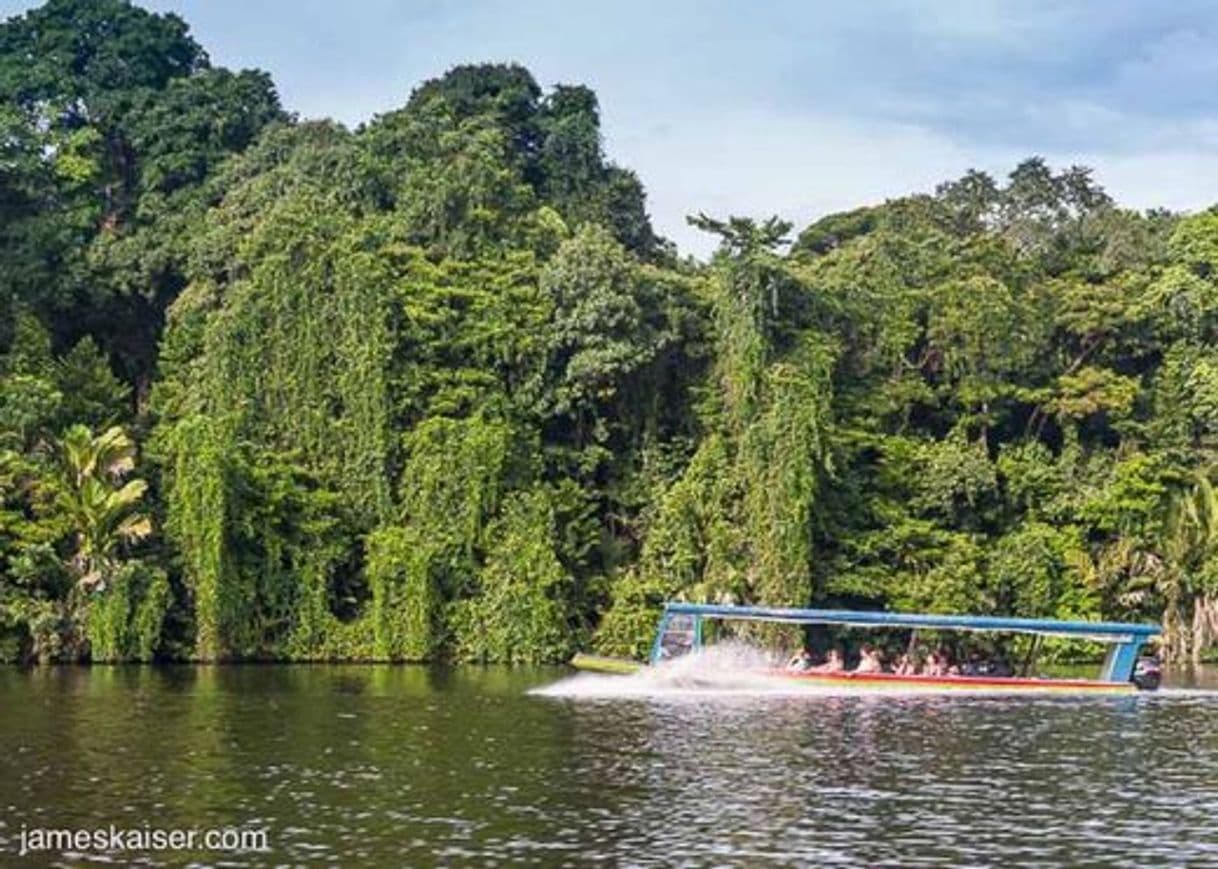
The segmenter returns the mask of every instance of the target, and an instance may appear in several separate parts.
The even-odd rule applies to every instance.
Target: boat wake
[[[543,697],[602,699],[639,697],[653,698],[658,697],[678,698],[714,696],[770,696],[774,697],[818,695],[825,696],[847,696],[862,693],[858,688],[851,686],[797,684],[779,677],[768,676],[762,671],[781,666],[782,662],[772,653],[739,642],[723,642],[627,675],[580,673],[532,690],[530,694]]]
[[[725,642],[625,675],[615,675],[596,673],[580,673],[528,692],[537,696],[581,698],[648,697],[658,695],[674,695],[786,693],[776,679],[773,686],[764,685],[768,680],[758,675],[758,670],[774,666],[776,662],[773,655],[742,643]]]
[[[1218,700],[1218,688],[1176,687],[1163,687],[1149,695],[1158,699],[1173,700]]]

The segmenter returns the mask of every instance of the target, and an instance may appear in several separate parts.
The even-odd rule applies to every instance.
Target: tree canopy
[[[641,181],[604,154],[597,95],[579,84],[544,89],[519,65],[463,65],[420,85],[402,105],[355,129],[286,113],[267,74],[214,67],[181,20],[117,1],[54,0],[0,27],[0,660],[206,659],[555,661],[580,647],[639,653],[666,598],[860,606],[1092,619],[1163,619],[1172,657],[1199,657],[1218,634],[1214,488],[1218,416],[1218,213],[1133,212],[1114,202],[1088,170],[1027,159],[1001,180],[974,170],[937,188],[825,217],[799,231],[781,218],[698,214],[689,220],[720,242],[709,263],[682,260],[649,223]]]

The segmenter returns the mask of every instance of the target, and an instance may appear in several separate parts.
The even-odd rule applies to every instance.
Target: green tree
[[[0,271],[0,296],[23,300],[53,331],[57,344],[69,346],[87,334],[118,359],[141,404],[147,398],[164,309],[180,289],[192,216],[204,207],[199,185],[228,155],[246,148],[264,124],[283,116],[269,78],[261,73],[211,69],[206,55],[178,16],[153,14],[121,0],[52,0],[39,8],[0,24],[0,101],[9,107],[0,118],[13,159],[4,178],[6,217],[0,232],[6,244],[6,268]]]
[[[104,591],[117,566],[117,555],[122,547],[142,540],[152,533],[151,521],[141,508],[148,484],[142,479],[125,479],[135,468],[136,445],[120,427],[113,427],[95,436],[85,425],[76,424],[67,429],[57,446],[63,485],[61,504],[74,532],[75,542],[71,565],[84,589]]]
[[[1158,591],[1162,597],[1164,637],[1163,646],[1169,661],[1200,663],[1201,654],[1218,636],[1218,495],[1208,473],[1203,470],[1195,473],[1173,492],[1167,504],[1162,541],[1163,566],[1158,573]]]

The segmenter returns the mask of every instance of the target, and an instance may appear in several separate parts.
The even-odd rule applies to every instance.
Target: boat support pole
[[[662,643],[668,627],[670,615],[666,607],[658,625],[651,649],[649,662],[654,665],[660,662],[662,654]]]
[[[1020,675],[1025,678],[1029,676],[1037,654],[1042,637],[1038,634],[1033,636],[1031,644],[1022,666]]]

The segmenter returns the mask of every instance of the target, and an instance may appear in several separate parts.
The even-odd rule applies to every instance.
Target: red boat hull
[[[844,688],[900,692],[921,690],[929,692],[956,691],[969,691],[977,693],[1090,693],[1121,694],[1132,693],[1138,690],[1134,684],[1085,679],[1048,679],[1040,678],[973,676],[931,676],[844,672],[833,673],[795,672],[782,669],[764,670],[766,677],[804,685],[810,688]]]

